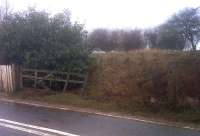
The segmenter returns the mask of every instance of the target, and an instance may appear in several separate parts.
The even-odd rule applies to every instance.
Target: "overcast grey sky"
[[[69,9],[72,14],[72,19],[84,23],[87,30],[92,30],[92,29],[101,27],[106,28],[136,28],[134,27],[141,28],[146,28],[155,26],[162,23],[170,17],[174,13],[185,7],[196,7],[200,6],[200,0],[8,0],[11,8],[15,11],[27,9],[29,7],[35,6],[38,10],[44,9],[52,13],[56,13],[61,11],[64,9]],[[0,0],[2,5],[4,0]]]

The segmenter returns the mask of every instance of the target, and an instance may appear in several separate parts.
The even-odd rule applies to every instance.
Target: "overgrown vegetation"
[[[4,16],[0,22],[0,51],[7,55],[11,63],[22,64],[26,67],[44,69],[50,69],[66,71],[72,68],[81,69],[87,68],[88,64],[88,52],[85,46],[85,42],[86,32],[83,28],[83,25],[76,22],[74,23],[71,21],[70,12],[66,10],[62,13],[59,13],[55,15],[52,15],[44,11],[38,11],[34,9],[30,8],[29,10],[23,12],[15,13],[10,13]]]
[[[183,110],[191,107],[194,109],[199,110],[200,100],[200,92],[199,85],[198,81],[200,80],[200,63],[199,52],[164,51],[160,50],[137,50],[139,51],[123,52],[109,53],[97,56],[97,63],[94,67],[89,79],[88,86],[88,96],[101,101],[113,101],[117,103],[121,107],[133,108],[138,107],[151,107],[156,110],[159,110],[161,107],[166,109],[177,110]]]
[[[64,105],[95,109],[102,111],[124,113],[132,115],[136,115],[170,121],[175,121],[199,124],[200,120],[199,116],[200,110],[199,108],[200,104],[199,80],[200,80],[200,52],[190,52],[159,50],[136,50],[138,51],[118,52],[102,54],[96,56],[96,62],[90,68],[90,72],[87,86],[85,90],[84,98],[79,95],[78,91],[74,90],[70,93],[60,94],[48,90],[44,91],[28,90],[16,92],[12,97],[28,100],[34,100],[56,104],[60,104]]]
[[[200,87],[199,83],[200,79],[200,52],[182,52],[187,48],[196,50],[200,39],[200,24],[199,9],[186,9],[173,16],[167,22],[152,30],[143,31],[138,29],[132,30],[116,30],[110,31],[103,29],[94,30],[86,40],[87,34],[82,24],[72,22],[69,11],[53,15],[43,11],[37,11],[33,9],[18,13],[10,13],[0,17],[0,53],[4,53],[11,63],[21,64],[26,67],[31,68],[57,70],[67,71],[75,68],[81,71],[87,69],[89,65],[89,50],[99,48],[106,51],[110,51],[115,50],[115,52],[100,55],[96,55],[96,61],[90,68],[90,74],[88,80],[85,97],[84,98],[73,94],[57,94],[49,92],[42,94],[34,92],[17,92],[16,97],[69,105],[121,112],[134,114],[138,113],[148,115],[158,114],[158,116],[163,116],[171,114],[176,118],[172,120],[183,120],[191,122],[199,121],[200,99]],[[155,48],[177,50],[181,51],[154,50],[144,48]],[[195,115],[190,118],[191,114]]]
[[[27,90],[17,92],[11,96],[8,97],[10,98],[19,99],[31,101],[44,102],[50,104],[66,106],[74,106],[77,108],[83,108],[89,111],[100,111],[117,114],[126,115],[126,116],[131,115],[137,116],[139,118],[143,119],[145,118],[153,120],[169,122],[175,122],[179,124],[184,124],[186,123],[191,125],[194,127],[198,127],[200,123],[200,118],[199,114],[200,112],[190,109],[185,109],[181,111],[173,111],[168,109],[160,108],[160,110],[154,110],[150,107],[143,107],[135,106],[131,108],[123,107],[119,106],[115,101],[104,101],[96,99],[93,99],[90,97],[83,98],[75,93],[68,93],[62,94],[48,91],[40,90],[29,90],[25,89]]]

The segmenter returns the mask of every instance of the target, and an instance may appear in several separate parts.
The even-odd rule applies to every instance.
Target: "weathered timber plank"
[[[55,81],[66,82],[66,80],[62,79],[51,79],[40,77],[36,77],[36,79],[50,81],[51,80]],[[34,80],[35,78],[35,76],[22,75],[23,78],[26,78]]]
[[[37,70],[38,73],[48,73],[61,74],[68,75],[68,74],[81,77],[85,77],[87,75],[85,74],[78,73],[68,72],[63,72],[57,71],[43,70]],[[23,72],[32,72],[36,71],[36,69],[22,69]]]
[[[85,82],[83,81],[71,80],[69,80],[68,83],[74,83],[83,84]]]

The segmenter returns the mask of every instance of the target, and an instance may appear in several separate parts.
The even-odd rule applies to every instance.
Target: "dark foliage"
[[[11,13],[5,18],[0,22],[0,50],[6,53],[8,57],[12,63],[22,64],[27,67],[45,69],[67,70],[73,67],[80,69],[86,68],[88,64],[88,53],[85,47],[84,39],[86,35],[82,24],[72,23],[70,19],[70,12],[66,10],[62,13],[57,14],[53,16],[43,11],[37,11],[34,9],[28,9],[30,10],[20,13]]]

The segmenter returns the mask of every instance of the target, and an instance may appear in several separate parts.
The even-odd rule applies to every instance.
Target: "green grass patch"
[[[31,100],[51,103],[54,104],[59,104],[69,106],[74,106],[82,108],[89,108],[98,110],[102,111],[113,112],[124,112],[127,110],[121,109],[121,108],[117,106],[117,104],[111,101],[105,101],[105,102],[94,100],[96,99],[91,99],[86,97],[82,97],[78,94],[70,93],[63,93],[47,92],[39,90],[26,90],[22,91],[19,91],[9,96],[9,97],[14,98],[26,100]]]
[[[134,107],[123,107],[111,101],[98,101],[94,99],[92,99],[88,97],[81,97],[80,95],[71,93],[53,93],[47,92],[49,93],[44,93],[44,91],[30,91],[25,90],[27,91],[20,91],[11,95],[11,96],[8,97],[27,100],[31,100],[49,103],[54,104],[59,104],[69,106],[73,106],[83,108],[93,109],[95,110],[107,112],[113,112],[122,114],[127,115],[133,115],[148,118],[155,120],[171,121],[183,123],[188,123],[193,125],[198,126],[200,125],[200,112],[189,109],[185,109],[184,111],[174,111],[165,109],[155,110],[149,107],[136,106]],[[30,95],[33,94],[34,93],[34,95]]]

